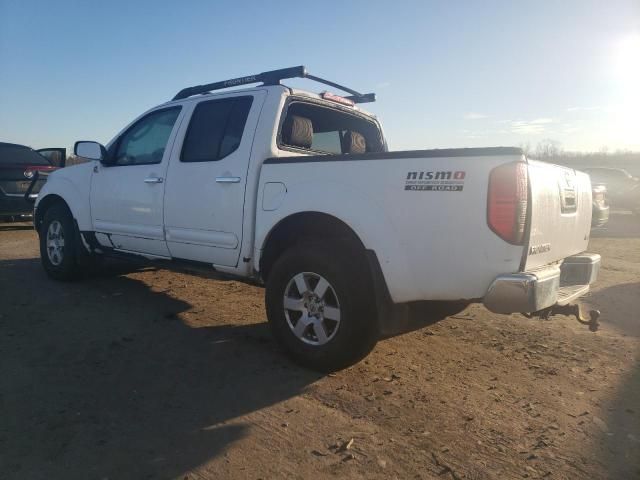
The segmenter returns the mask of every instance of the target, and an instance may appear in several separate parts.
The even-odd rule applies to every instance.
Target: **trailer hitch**
[[[525,313],[525,317],[530,318],[538,318],[546,320],[553,316],[558,315],[575,316],[576,320],[580,323],[588,326],[590,331],[595,332],[599,329],[599,324],[598,320],[601,314],[599,310],[593,309],[589,310],[589,318],[587,319],[583,314],[579,304],[568,304],[566,305],[556,305],[529,314]]]

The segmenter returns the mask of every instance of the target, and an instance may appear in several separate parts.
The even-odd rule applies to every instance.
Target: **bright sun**
[[[634,34],[626,37],[617,44],[614,55],[614,68],[615,74],[618,80],[626,84],[635,84],[635,90],[637,91],[638,84],[640,81],[640,34]]]

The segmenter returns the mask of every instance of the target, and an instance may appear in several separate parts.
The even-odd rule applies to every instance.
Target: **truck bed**
[[[589,228],[582,232],[581,225],[590,223],[590,188],[580,176],[580,188],[586,192],[578,198],[577,210],[568,216],[561,214],[557,179],[567,173],[556,166],[527,161],[520,149],[507,147],[491,148],[439,149],[340,155],[296,155],[267,159],[262,167],[259,192],[264,195],[273,183],[284,184],[284,191],[277,207],[260,208],[256,216],[256,245],[260,245],[268,233],[269,226],[277,224],[279,220],[297,212],[318,211],[334,216],[353,228],[367,249],[374,251],[377,256],[393,301],[399,303],[421,300],[481,299],[497,275],[522,271],[526,267],[550,263],[586,250]],[[487,224],[488,188],[491,170],[511,162],[527,162],[531,181],[526,238],[522,245],[513,245],[499,238]],[[530,240],[543,246],[529,254]],[[556,238],[559,225],[566,225],[558,232],[565,232],[565,239]]]

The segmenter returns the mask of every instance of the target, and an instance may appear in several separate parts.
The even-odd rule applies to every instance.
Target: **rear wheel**
[[[344,243],[333,243],[329,245],[308,244],[296,247],[282,255],[276,262],[269,275],[266,291],[267,314],[274,336],[293,360],[306,367],[325,372],[338,370],[354,364],[368,354],[375,345],[378,335],[374,298],[370,278],[362,253]]]
[[[77,262],[77,250],[75,230],[72,217],[68,209],[63,204],[57,204],[47,210],[39,233],[41,261],[45,270],[49,276],[58,280],[72,280],[78,276],[81,269]]]

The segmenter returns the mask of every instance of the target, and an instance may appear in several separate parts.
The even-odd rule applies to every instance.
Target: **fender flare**
[[[51,177],[43,187],[39,193],[37,201],[35,205],[34,222],[37,228],[46,208],[43,209],[44,206],[48,207],[52,202],[52,197],[63,201],[70,211],[79,229],[82,231],[92,230],[92,224],[89,203],[89,198],[83,198],[83,196],[76,186],[70,180],[63,177]]]

